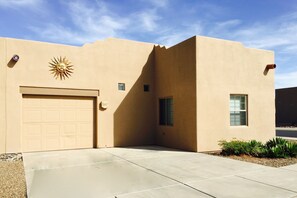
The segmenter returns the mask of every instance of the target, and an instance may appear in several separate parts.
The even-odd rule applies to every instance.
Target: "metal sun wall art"
[[[73,72],[73,66],[70,61],[65,58],[67,57],[62,58],[62,57],[55,58],[54,56],[53,60],[52,58],[50,63],[49,61],[50,66],[48,67],[52,68],[50,70],[56,79],[60,78],[60,80],[65,80],[66,77],[69,78]]]

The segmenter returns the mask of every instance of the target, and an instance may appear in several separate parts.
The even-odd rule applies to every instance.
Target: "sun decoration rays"
[[[60,57],[56,58],[54,56],[53,60],[52,58],[50,63],[49,61],[50,66],[48,67],[52,68],[50,70],[56,79],[60,78],[60,80],[64,80],[66,77],[69,78],[73,72],[73,66],[70,61],[67,60],[65,56],[64,58]]]

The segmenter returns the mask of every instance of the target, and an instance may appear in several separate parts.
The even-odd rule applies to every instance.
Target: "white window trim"
[[[237,110],[232,112],[246,112],[246,124],[244,125],[231,125],[231,111],[230,106],[229,107],[229,127],[234,128],[238,127],[245,128],[249,126],[248,111],[248,95],[246,94],[230,94],[229,97],[229,105],[230,105],[231,95],[232,96],[244,96],[245,100],[245,110]]]

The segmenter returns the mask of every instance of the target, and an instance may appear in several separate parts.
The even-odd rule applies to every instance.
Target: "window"
[[[149,92],[149,85],[145,84],[144,87],[144,92]]]
[[[159,99],[159,124],[162,125],[166,125],[173,126],[173,98],[165,98],[163,99]]]
[[[118,90],[120,90],[124,91],[125,89],[125,83],[118,83]]]
[[[233,126],[246,126],[247,124],[247,95],[230,95],[230,125]]]

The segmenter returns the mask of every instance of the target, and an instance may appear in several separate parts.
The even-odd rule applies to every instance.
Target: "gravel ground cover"
[[[250,162],[267,166],[276,167],[288,166],[289,165],[296,164],[297,162],[297,158],[280,158],[276,159],[272,158],[258,158],[246,155],[241,155],[243,156],[229,156],[229,158],[243,161]]]
[[[15,154],[0,154],[0,198],[23,198],[27,197],[26,194],[26,186],[24,170],[22,158],[22,154],[21,153],[17,153]]]
[[[209,154],[232,159],[249,162],[267,166],[274,167],[279,167],[291,165],[297,163],[297,158],[259,158],[247,155],[242,155],[238,156],[234,155],[226,156],[220,154],[220,152],[210,152],[212,153],[207,153]]]

